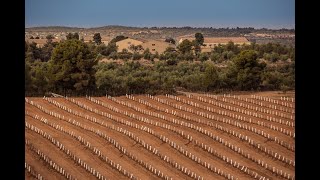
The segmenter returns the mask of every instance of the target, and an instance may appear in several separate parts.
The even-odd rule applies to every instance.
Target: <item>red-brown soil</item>
[[[161,179],[161,174],[173,179],[196,179],[191,177],[191,173],[206,179],[229,179],[222,175],[214,172],[201,163],[206,163],[222,171],[235,179],[255,179],[252,175],[246,173],[238,167],[228,164],[230,160],[235,161],[249,170],[266,179],[294,179],[295,169],[295,152],[276,142],[254,132],[218,120],[214,120],[173,107],[174,103],[184,107],[222,119],[225,118],[242,125],[246,125],[278,138],[291,146],[295,145],[294,137],[259,124],[255,122],[263,122],[267,125],[285,129],[293,133],[295,132],[295,127],[271,121],[221,107],[182,95],[177,96],[181,99],[199,104],[199,108],[162,95],[156,97],[171,103],[169,105],[150,98],[145,95],[136,95],[134,100],[123,96],[114,98],[120,102],[126,102],[127,104],[120,104],[106,97],[92,97],[104,105],[98,104],[87,98],[74,98],[75,102],[62,98],[49,97],[48,99],[27,97],[25,122],[40,129],[61,143],[77,157],[108,179],[130,179],[111,166],[78,140],[70,135],[52,127],[48,123],[58,125],[67,131],[73,132],[76,136],[80,136],[101,152],[105,156],[138,179]],[[34,131],[26,127],[25,136],[28,141],[75,178],[80,179],[97,179],[95,176],[79,165],[66,154],[50,141]],[[35,171],[47,179],[61,179],[65,178],[42,160],[26,145],[26,155],[25,160]],[[234,104],[223,102],[222,98],[244,104],[283,114],[289,116],[294,116],[294,107],[282,107],[289,110],[283,111],[270,108],[274,103],[261,100],[255,100],[264,104],[262,106],[218,94],[218,100],[211,99],[203,94],[192,93],[194,97],[200,97],[210,100],[219,102],[224,105],[245,110],[249,110]],[[103,133],[114,140],[139,160],[160,171],[160,175],[156,175],[150,170],[128,156],[124,154],[111,143],[101,136],[89,130],[89,128]],[[215,125],[242,135],[246,136],[256,143],[281,156],[280,160],[254,147],[246,141],[215,127]],[[187,174],[145,148],[139,143],[138,139],[154,148],[162,155],[168,156],[170,160],[187,169]],[[294,105],[293,100],[280,100],[280,97],[289,97],[294,98],[294,93],[282,94],[278,92],[268,92],[266,93],[254,93],[255,95],[267,97]],[[251,160],[224,144],[210,137],[210,133],[239,148],[245,153],[258,160],[259,163]],[[207,107],[250,119],[253,123],[248,122],[206,110]],[[171,146],[169,141],[175,143],[195,157],[200,158],[200,163]],[[201,143],[213,149],[217,154],[229,159],[223,159],[199,147],[195,143]],[[263,115],[294,123],[293,119],[282,117],[261,112],[256,112]],[[189,116],[192,120],[154,108],[154,107],[176,111],[177,114]],[[236,96],[250,99],[253,93],[237,93]],[[185,124],[191,124],[208,132],[208,134],[202,133],[194,128],[189,127]],[[148,114],[137,110],[137,108],[149,113],[157,113],[163,115],[165,119],[160,118],[153,114]],[[275,172],[260,165],[262,161],[275,169]],[[59,114],[64,119],[45,113],[45,111]],[[93,112],[76,104],[80,103],[92,108]],[[123,133],[124,130],[131,133],[137,139],[134,139]],[[193,140],[189,140],[176,131],[191,136]],[[139,99],[151,103],[152,107],[139,102]],[[26,177],[33,179],[34,177],[25,170]],[[168,138],[169,142],[165,143],[159,136]],[[109,114],[118,119],[109,118],[102,114]],[[63,106],[73,111],[71,113],[61,107]],[[149,128],[154,134],[147,132],[144,128]],[[61,106],[53,104],[51,100],[58,102]],[[41,105],[45,110],[39,109],[36,105]],[[47,119],[46,123],[40,120],[42,118]],[[211,122],[212,126],[207,125],[206,122]],[[184,124],[176,123],[183,120]],[[289,161],[282,160],[282,156]],[[91,119],[96,118],[96,123]],[[81,114],[76,116],[75,112]],[[143,118],[148,121],[140,120]],[[169,126],[173,128],[165,128]]]

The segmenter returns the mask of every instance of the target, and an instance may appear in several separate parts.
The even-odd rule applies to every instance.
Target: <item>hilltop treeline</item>
[[[87,31],[85,30],[92,31],[100,31],[115,30],[119,31],[124,30],[162,30],[167,31],[165,30],[186,31],[190,31],[201,32],[208,31],[216,32],[223,31],[227,33],[233,32],[246,33],[256,32],[265,33],[293,33],[296,31],[293,29],[288,29],[284,28],[280,29],[275,29],[261,28],[257,29],[253,27],[233,27],[229,28],[229,27],[224,28],[206,27],[192,27],[188,26],[180,27],[136,27],[124,26],[114,25],[110,25],[108,26],[96,27],[86,28],[70,27],[62,26],[32,27],[26,28],[26,31],[49,31],[47,32],[61,31],[65,32],[72,31]]]
[[[231,43],[224,45],[217,46],[211,53],[196,53],[188,48],[188,50],[178,48],[178,52],[168,48],[163,54],[151,54],[150,52],[138,53],[118,52],[114,44],[104,45],[97,45],[94,43],[85,43],[76,39],[70,39],[58,43],[54,43],[49,40],[43,48],[39,48],[34,44],[25,43],[25,88],[26,96],[42,96],[49,92],[53,92],[65,95],[83,95],[87,94],[100,96],[107,94],[114,95],[148,93],[152,94],[173,93],[177,90],[196,91],[226,91],[249,90],[281,90],[286,91],[295,87],[295,57],[294,48],[272,43],[261,45],[254,44],[242,46],[238,46]],[[100,56],[118,59],[123,59],[124,65],[113,62],[105,63],[98,63]],[[139,59],[146,59],[150,61],[153,66],[147,66],[138,62]]]

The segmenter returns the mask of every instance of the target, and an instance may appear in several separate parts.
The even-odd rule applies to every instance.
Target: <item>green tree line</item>
[[[225,45],[216,46],[211,53],[201,53],[201,47],[197,55],[194,48],[203,44],[203,36],[197,34],[196,40],[192,42],[187,42],[175,49],[170,47],[162,54],[151,54],[147,48],[141,55],[137,52],[131,53],[125,50],[117,53],[116,42],[127,37],[119,37],[107,44],[93,42],[85,43],[79,39],[78,35],[69,34],[68,39],[56,44],[49,40],[42,48],[38,48],[35,43],[25,43],[25,91],[27,96],[41,96],[51,92],[66,95],[83,95],[87,94],[100,95],[110,94],[115,95],[120,95],[132,93],[137,94],[147,93],[154,94],[173,93],[177,90],[210,92],[209,91],[267,90],[289,90],[295,88],[295,77],[294,48],[272,43],[260,45],[254,44],[239,46],[231,42]],[[124,59],[123,65],[114,62],[104,63],[97,63],[102,55],[114,59]],[[137,60],[142,58],[152,60],[152,66],[141,65]],[[287,61],[291,59],[291,63],[273,64],[278,61]],[[277,60],[265,58],[269,55],[272,57],[276,53]],[[136,50],[142,47],[131,47]],[[153,61],[156,57],[160,61]]]

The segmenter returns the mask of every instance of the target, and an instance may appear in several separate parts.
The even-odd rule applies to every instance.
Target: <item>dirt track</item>
[[[193,94],[192,98],[179,94],[180,101],[164,96],[155,96],[169,104],[160,102],[153,98],[142,95],[131,97],[117,97],[113,100],[105,97],[81,98],[71,98],[75,100],[60,98],[27,98],[28,102],[25,103],[27,114],[25,118],[26,123],[40,129],[62,144],[72,153],[107,179],[130,179],[123,172],[134,175],[131,178],[144,179],[160,179],[166,177],[174,179],[195,179],[199,177],[205,179],[254,179],[254,177],[269,179],[294,179],[295,167],[295,154],[294,149],[295,141],[294,137],[288,135],[283,131],[294,132],[294,127],[281,122],[293,122],[289,115],[294,116],[294,107],[289,106],[295,103],[288,100],[280,100],[279,94],[268,92],[266,96],[260,93],[257,95],[268,97],[288,104],[281,109],[272,109],[273,102],[256,99],[253,103],[226,96],[219,95],[217,101],[200,94]],[[35,147],[41,151],[67,172],[77,179],[97,179],[94,175],[78,164],[54,144],[33,130],[26,127],[26,139]],[[26,145],[26,162],[32,166],[34,170],[46,178],[57,179],[65,178],[61,173],[53,170],[51,166],[38,158]],[[237,104],[232,104],[231,100],[254,108],[261,108],[262,112],[249,110],[259,114],[281,120],[277,122],[242,113],[245,108]],[[91,147],[97,148],[102,155],[118,165],[114,167],[103,160],[93,151]],[[196,97],[213,100],[222,104],[216,105],[200,101]],[[213,116],[217,119],[209,119],[205,116],[196,115],[196,111],[208,115]],[[178,108],[174,105],[179,105],[185,108],[192,109],[192,113]],[[80,137],[91,145],[90,148],[75,137]],[[249,121],[232,118],[232,116],[242,116]],[[198,104],[198,107],[182,102],[182,100]],[[240,97],[251,99],[250,94],[240,95]],[[245,126],[252,127],[256,131],[240,128]],[[248,138],[253,144],[246,140],[240,138],[239,134]],[[266,110],[277,112],[277,115],[266,113]],[[271,140],[257,131],[270,135]],[[110,137],[117,145],[112,144],[106,137]],[[119,150],[118,145],[125,149],[127,153]],[[140,102],[144,101],[149,102],[149,106]],[[64,130],[54,128],[56,124]],[[287,117],[279,117],[281,112]],[[224,110],[226,114],[216,113]],[[254,103],[263,103],[262,107]],[[72,132],[75,136],[63,132]],[[26,172],[26,176],[31,177],[30,173]],[[279,141],[271,139],[276,136]],[[206,109],[211,107],[215,112]],[[227,110],[223,105],[231,107]],[[275,126],[277,130],[269,128]],[[254,146],[258,144],[259,148]]]

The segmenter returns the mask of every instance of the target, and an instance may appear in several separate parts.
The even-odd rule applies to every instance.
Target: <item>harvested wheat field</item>
[[[256,94],[216,95],[186,93],[178,96],[168,95],[153,96],[149,95],[130,95],[118,97],[71,97],[61,98],[47,97],[39,98],[25,97],[26,110],[25,121],[25,173],[27,179],[211,179],[257,179],[261,180],[282,179],[295,179],[295,104],[294,93],[280,94],[273,92]]]

